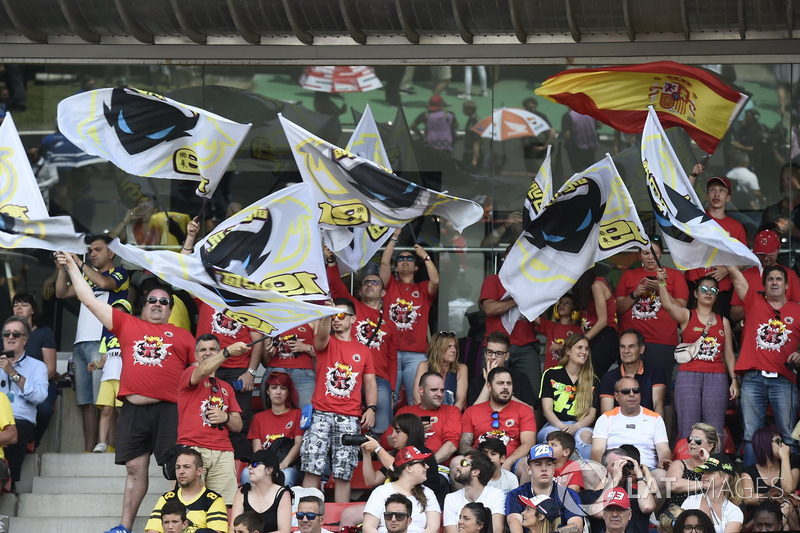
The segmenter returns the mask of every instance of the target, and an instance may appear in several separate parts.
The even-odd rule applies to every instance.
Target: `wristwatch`
[[[367,410],[371,409],[372,410],[375,412],[377,412],[377,406],[375,405],[370,405],[366,407]]]
[[[20,381],[21,377],[21,375],[19,374],[17,374],[10,378],[14,383],[18,383]]]
[[[248,367],[247,372],[250,374],[254,377],[256,377],[257,373],[257,371],[253,369],[249,368]]]

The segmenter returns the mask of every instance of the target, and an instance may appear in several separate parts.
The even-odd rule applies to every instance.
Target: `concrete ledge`
[[[123,494],[20,494],[17,509],[17,517],[52,517],[56,518],[87,517],[97,517],[112,521],[119,518],[122,507]],[[160,494],[146,494],[140,507],[137,516],[146,518],[154,508]],[[14,529],[18,531],[49,531],[49,528],[32,528],[30,529]],[[89,531],[85,529],[76,529],[72,531]],[[112,523],[108,527],[116,525]]]
[[[39,475],[46,477],[126,477],[126,466],[114,464],[114,453],[80,453],[46,453],[41,456],[41,466],[39,470]],[[155,459],[151,454],[149,472],[151,479],[164,479],[161,467],[157,465]]]
[[[115,518],[67,518],[45,517],[11,517],[9,523],[9,532],[29,532],[44,531],[51,533],[103,532],[120,523],[119,515]],[[138,532],[144,531],[147,517],[139,517],[135,520],[133,531]]]
[[[68,494],[78,490],[83,494],[123,494],[126,477],[85,477],[75,478],[62,476],[60,477],[34,477],[31,492],[37,494],[57,494],[61,493]],[[161,475],[157,477],[151,477],[147,493],[160,495],[174,488],[174,482],[164,479]]]

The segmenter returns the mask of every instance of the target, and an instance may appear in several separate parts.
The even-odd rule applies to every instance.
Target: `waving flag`
[[[61,132],[73,143],[86,152],[106,159],[125,171],[140,176],[201,181],[196,192],[200,196],[210,198],[251,126],[237,123],[201,109],[185,105],[155,93],[125,88],[107,88],[79,93],[63,100],[58,105],[58,125]]]
[[[551,160],[551,153],[552,145],[548,145],[545,159],[544,160],[532,182],[524,201],[522,214],[523,220],[523,227],[527,227],[533,219],[539,216],[543,207],[547,205],[552,199],[553,195]]]
[[[592,117],[622,132],[641,133],[648,115],[647,107],[653,105],[663,125],[667,127],[683,127],[701,149],[712,154],[732,122],[750,97],[729,85],[710,71],[669,61],[661,61],[647,64],[589,69],[570,69],[550,77],[534,92],[554,102],[563,104],[578,112]]]
[[[501,282],[516,302],[522,314],[530,320],[534,320],[570,289],[582,274],[596,262],[633,246],[641,248],[648,246],[649,242],[627,190],[614,165],[609,154],[604,159],[592,167],[572,177],[524,230],[506,259],[499,273]]]
[[[77,253],[85,253],[87,248],[83,240],[84,235],[75,232],[72,220],[69,216],[50,217],[11,115],[7,114],[0,127],[0,247],[9,248],[34,248],[54,251],[61,250]]]
[[[282,117],[281,118],[285,131],[304,181],[312,185],[316,201],[322,211],[319,221],[322,228],[354,227],[375,225],[394,227],[401,227],[413,219],[427,215],[439,215],[449,220],[459,232],[482,218],[484,210],[477,203],[455,197],[416,185],[397,176],[372,162],[326,142]]]
[[[676,266],[682,270],[701,267],[736,265],[755,265],[761,269],[760,261],[744,244],[732,237],[715,221],[702,210],[701,204],[659,122],[656,112],[650,108],[642,140],[642,162],[646,173],[648,191],[655,215]]]
[[[246,208],[227,220],[196,245],[195,250],[190,256],[167,251],[146,251],[114,241],[110,248],[125,260],[152,272],[171,284],[186,290],[231,318],[270,336],[332,314],[331,307],[314,305],[302,300],[322,300],[328,298],[328,289],[320,240],[315,221],[315,210],[307,184],[299,184],[280,191]]]

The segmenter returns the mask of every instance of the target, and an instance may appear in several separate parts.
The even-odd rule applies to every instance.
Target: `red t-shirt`
[[[313,346],[314,342],[314,330],[308,325],[302,325],[289,330],[279,335],[273,339],[276,349],[276,353],[269,361],[267,367],[278,368],[283,368],[314,369],[314,360],[308,352],[298,352],[294,353],[290,350],[288,342],[294,340]]]
[[[368,306],[352,296],[342,281],[339,274],[338,265],[327,266],[328,281],[331,292],[334,298],[349,298],[354,302],[356,315],[351,334],[357,341],[370,348],[376,375],[388,381],[394,389],[397,378],[397,330],[395,324],[386,318],[380,320],[382,311]],[[380,322],[380,327],[376,333],[375,330]]]
[[[195,386],[190,385],[191,376],[196,367],[190,367],[185,369],[180,379],[180,384],[178,396],[178,444],[197,446],[212,450],[227,451],[233,451],[226,426],[222,430],[212,426],[211,422],[206,418],[206,413],[209,407],[218,407],[227,412],[242,413],[232,388],[228,383],[220,379],[216,379],[216,393],[211,378],[206,378]]]
[[[607,327],[611,327],[616,330],[617,328],[617,314],[616,301],[613,292],[606,279],[602,277],[598,277],[594,280],[599,281],[608,287],[610,296],[606,301]],[[582,327],[584,332],[588,331],[596,324],[598,319],[594,298],[591,298],[587,309],[582,312]]]
[[[796,303],[800,302],[800,280],[794,270],[789,268],[783,267],[786,269],[788,282],[786,295],[787,301]],[[741,272],[747,281],[750,288],[754,288],[757,292],[764,292],[763,282],[763,278],[761,273],[757,267],[751,267]],[[742,300],[734,290],[731,300],[731,306],[739,306],[743,305]]]
[[[646,342],[651,343],[677,346],[678,342],[678,325],[669,315],[662,305],[658,293],[644,292],[634,303],[632,307],[620,315],[619,326],[619,331],[623,331],[629,328],[635,328],[643,334]],[[656,276],[656,272],[650,272],[640,267],[633,270],[629,270],[623,273],[618,284],[615,295],[619,297],[628,295],[638,286],[642,279],[648,276]],[[667,277],[667,290],[674,299],[681,299],[688,300],[689,294],[688,287],[684,278],[678,271],[666,267]]]
[[[457,448],[459,443],[461,426],[462,415],[460,411],[457,407],[449,405],[442,405],[438,410],[423,410],[420,405],[404,406],[396,412],[397,415],[408,413],[416,415],[420,417],[425,416],[431,416],[431,422],[430,431],[425,434],[425,444],[428,449],[435,453],[441,448],[444,443],[449,441]],[[393,430],[391,426],[386,434],[391,433]]]
[[[252,419],[247,438],[250,439],[259,439],[262,445],[262,449],[268,449],[275,440],[282,437],[293,439],[299,435],[303,435],[304,431],[300,429],[301,409],[290,409],[286,412],[281,414],[274,414],[271,408],[256,414]]]
[[[711,217],[715,221],[732,237],[747,245],[747,239],[746,232],[742,224],[729,216],[720,219]],[[697,268],[686,271],[684,275],[687,281],[695,281],[701,278],[712,274],[715,267],[710,268]],[[717,283],[721,291],[732,290],[732,281],[728,275]]]
[[[543,318],[541,318],[537,329],[546,337],[544,370],[556,366],[557,366],[563,354],[563,345],[566,338],[574,334],[581,334],[582,330],[581,326],[576,324],[568,324],[566,325]],[[550,352],[550,345],[555,342],[562,345],[562,349],[560,349],[555,352]]]
[[[716,323],[710,326],[697,358],[687,363],[681,364],[679,369],[683,371],[722,373],[727,373],[724,363],[724,355],[725,335],[723,319],[720,315],[715,315]],[[682,334],[682,342],[687,343],[695,342],[706,328],[706,324],[699,319],[696,312],[691,311],[691,317]]]
[[[312,399],[312,406],[316,410],[350,416],[360,417],[362,413],[361,405],[363,378],[364,374],[375,374],[370,351],[361,344],[354,340],[348,341],[342,341],[331,335],[328,345],[322,350],[317,353],[317,360],[315,388]]]
[[[554,469],[554,481],[559,485],[565,487],[572,485],[578,485],[581,489],[585,488],[584,482],[580,466],[576,461],[568,460],[561,469]]]
[[[407,351],[425,353],[428,346],[427,337],[429,313],[433,301],[428,292],[429,281],[417,283],[401,283],[395,277],[390,277],[385,289],[386,293],[384,297],[384,320],[391,320],[395,325],[397,330],[396,349],[400,351]]]
[[[207,333],[213,334],[218,338],[221,350],[237,342],[242,342],[249,344],[253,340],[249,328],[219,312],[201,300],[195,299],[199,313],[196,331],[196,338]],[[226,359],[222,364],[222,368],[248,368],[252,348],[243,354]]]
[[[462,433],[473,433],[473,448],[488,438],[500,438],[507,448],[506,457],[510,456],[520,445],[520,432],[528,431],[537,432],[536,423],[531,406],[512,400],[499,412],[498,427],[494,428],[492,415],[494,411],[489,401],[484,402],[468,407],[464,412],[462,418]]]
[[[800,305],[791,302],[786,304],[777,312],[752,286],[747,293],[744,304],[747,319],[745,320],[740,355],[735,366],[735,371],[740,374],[750,370],[776,372],[795,383],[796,377],[784,364],[790,354],[798,350],[800,339]]]
[[[524,346],[533,343],[537,341],[535,328],[533,323],[527,320],[524,316],[520,315],[519,319],[515,324],[513,330],[509,336],[511,345],[518,346]],[[507,291],[500,281],[499,275],[494,274],[486,277],[481,287],[480,300],[481,304],[486,298],[500,302]],[[498,331],[508,334],[502,323],[502,315],[486,316],[486,335]]]
[[[195,361],[194,351],[195,343],[191,333],[171,324],[152,324],[121,311],[114,309],[112,313],[112,331],[119,340],[122,359],[122,369],[120,377],[120,387],[118,396],[122,398],[132,393],[177,404],[180,379],[184,370]]]

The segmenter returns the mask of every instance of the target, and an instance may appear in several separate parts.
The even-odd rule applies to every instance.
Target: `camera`
[[[343,434],[341,437],[341,444],[345,446],[359,446],[367,441],[366,436],[358,434]]]
[[[623,477],[628,477],[633,473],[634,465],[632,461],[629,460],[623,465],[622,470]]]

